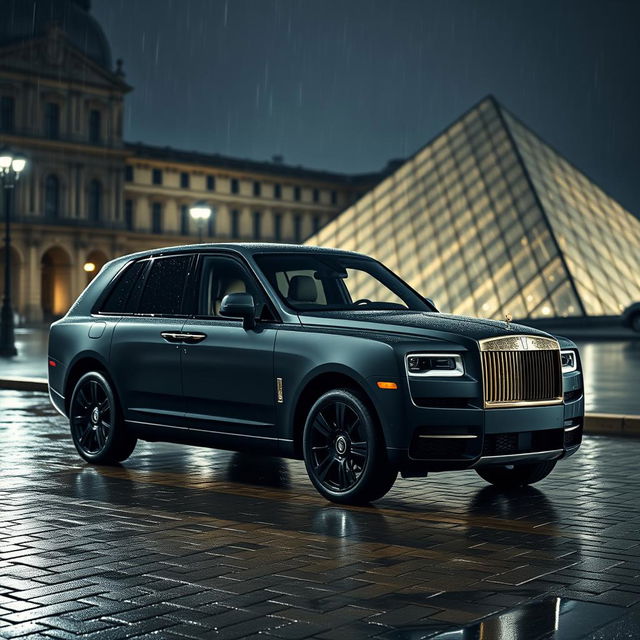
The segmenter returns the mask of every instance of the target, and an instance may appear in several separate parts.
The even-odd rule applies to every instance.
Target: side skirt
[[[254,435],[234,434],[208,429],[197,428],[131,420],[127,420],[126,424],[135,434],[140,439],[152,442],[168,442],[235,451],[253,451],[273,455],[287,456],[290,446],[290,441],[271,437]]]

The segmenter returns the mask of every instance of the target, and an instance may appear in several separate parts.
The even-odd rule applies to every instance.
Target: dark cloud
[[[629,209],[640,214],[638,146],[640,142],[640,40],[637,36],[640,2],[590,1],[443,0],[439,1],[369,0],[93,0],[93,12],[106,29],[115,57],[124,57],[128,79],[136,89],[128,98],[126,139],[264,159],[280,153],[290,163],[355,173],[380,168],[391,158],[410,154],[484,95],[491,93]]]

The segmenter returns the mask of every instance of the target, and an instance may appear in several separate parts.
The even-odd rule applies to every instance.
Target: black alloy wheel
[[[122,461],[131,455],[136,444],[136,438],[127,432],[120,418],[120,414],[112,388],[104,375],[99,372],[90,372],[83,375],[77,382],[73,391],[70,405],[69,416],[72,438],[77,451],[85,460],[95,463],[110,463]]]
[[[342,389],[328,392],[318,399],[311,409],[305,425],[303,437],[304,459],[310,479],[321,494],[333,501],[343,503],[365,503],[381,497],[390,489],[398,473],[388,462],[382,437],[365,402],[351,390]]]

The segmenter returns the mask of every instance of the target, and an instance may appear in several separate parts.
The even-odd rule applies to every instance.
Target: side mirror
[[[429,298],[426,298],[426,301],[433,307],[435,311],[439,311],[438,310],[433,299]]]
[[[243,329],[249,330],[255,327],[255,304],[252,295],[245,293],[231,293],[223,297],[219,311],[220,316],[236,318],[243,318]]]

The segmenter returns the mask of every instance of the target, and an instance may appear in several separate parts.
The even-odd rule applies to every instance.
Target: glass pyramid
[[[305,243],[363,252],[383,262],[424,295],[433,298],[441,311],[502,319],[507,312],[515,318],[618,314],[633,301],[640,301],[640,222],[504,109],[491,96],[478,104]]]

